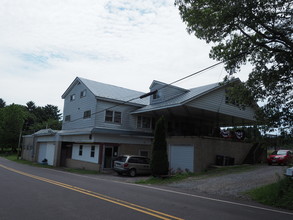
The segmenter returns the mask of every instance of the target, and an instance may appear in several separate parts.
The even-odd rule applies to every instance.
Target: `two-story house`
[[[227,97],[227,88],[235,83],[240,83],[238,79],[226,84],[220,84],[216,83],[191,89],[186,89],[156,81],[152,83],[148,94],[132,90],[77,77],[66,90],[62,96],[64,100],[63,125],[61,131],[42,130],[32,135],[25,137],[23,155],[27,159],[35,160],[41,162],[45,157],[50,165],[89,169],[102,170],[112,168],[113,161],[118,155],[125,154],[143,155],[150,157],[155,123],[162,115],[166,118],[167,124],[168,148],[170,167],[174,169],[187,169],[193,172],[201,171],[214,162],[216,154],[223,154],[235,158],[235,163],[241,163],[252,145],[239,142],[227,141],[215,136],[215,132],[219,127],[251,125],[255,123],[254,113],[254,107],[240,108],[236,105],[231,103]]]

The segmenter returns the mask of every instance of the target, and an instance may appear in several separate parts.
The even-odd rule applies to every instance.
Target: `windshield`
[[[271,154],[274,155],[286,155],[287,153],[287,151],[283,150],[278,150],[280,151],[275,151]]]

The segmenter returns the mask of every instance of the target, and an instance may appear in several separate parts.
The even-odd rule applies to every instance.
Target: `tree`
[[[151,167],[153,176],[157,176],[164,175],[168,174],[169,166],[167,152],[166,132],[165,129],[165,121],[164,117],[162,117],[157,121],[155,129],[153,146],[152,153]]]
[[[264,101],[265,105],[262,108],[262,115],[268,125],[274,127],[293,128],[293,122],[293,33],[292,17],[293,11],[292,0],[203,0],[175,0],[175,4],[179,7],[180,14],[183,20],[187,25],[187,30],[190,34],[194,33],[196,37],[214,45],[210,52],[210,57],[217,60],[223,61],[227,72],[231,75],[240,70],[241,66],[249,62],[253,68],[245,85],[254,98],[254,101]],[[245,95],[239,94],[239,100],[245,103]]]
[[[1,98],[0,99],[0,108],[4,108],[6,105],[5,101]]]
[[[0,143],[2,148],[12,148],[15,152],[18,145],[19,137],[23,128],[24,123],[28,115],[24,106],[13,104],[11,105],[10,105],[0,109]]]
[[[60,120],[61,116],[60,111],[57,106],[49,105],[49,104],[44,107],[38,106],[37,107],[33,101],[30,101],[26,103],[26,108],[29,112],[29,116],[26,121],[25,125],[25,133],[31,133],[38,130],[46,128],[50,128],[58,130],[60,130],[62,126],[62,124]]]

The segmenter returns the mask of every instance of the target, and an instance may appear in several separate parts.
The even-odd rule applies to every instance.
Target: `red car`
[[[274,163],[281,165],[281,164],[286,165],[292,162],[293,158],[293,153],[289,150],[277,150],[279,151],[274,151],[267,159],[268,164],[271,165]]]

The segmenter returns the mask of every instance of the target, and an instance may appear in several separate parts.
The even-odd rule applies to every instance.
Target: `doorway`
[[[114,159],[116,159],[118,155],[118,146],[105,146],[104,157],[103,169],[104,168],[113,168],[113,163]]]

